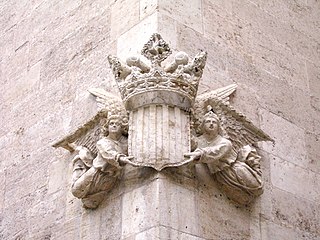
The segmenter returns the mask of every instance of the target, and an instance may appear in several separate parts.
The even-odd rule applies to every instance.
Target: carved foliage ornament
[[[163,67],[163,61],[172,53],[169,47],[159,34],[155,33],[143,47],[142,54],[145,58],[138,56],[128,57],[125,64],[115,56],[109,56],[108,59],[121,93],[121,97],[116,96],[102,89],[89,89],[90,93],[95,96],[98,104],[98,112],[94,117],[74,132],[55,143],[53,147],[62,147],[70,151],[76,151],[76,155],[73,159],[72,194],[83,201],[85,207],[96,208],[103,199],[105,195],[116,184],[124,165],[129,164],[135,167],[152,167],[158,171],[170,167],[179,167],[183,165],[204,164],[229,198],[240,204],[247,204],[262,193],[262,185],[260,163],[261,158],[251,144],[261,141],[273,141],[270,137],[251,123],[245,116],[235,110],[229,103],[229,96],[237,89],[235,84],[197,96],[198,85],[203,72],[207,56],[206,52],[200,52],[191,61],[186,53],[178,52],[171,63]]]

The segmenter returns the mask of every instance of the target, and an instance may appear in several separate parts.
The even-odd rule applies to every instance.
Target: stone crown
[[[178,107],[185,110],[189,110],[193,105],[197,92],[199,81],[202,75],[206,60],[206,52],[201,52],[190,62],[187,54],[183,52],[178,52],[175,57],[173,62],[164,67],[160,64],[172,53],[168,45],[159,34],[155,33],[151,37],[149,41],[145,44],[141,53],[152,63],[145,63],[141,58],[136,56],[127,58],[126,64],[122,63],[117,57],[109,56],[108,59],[118,84],[119,89],[127,110],[132,110],[145,105],[156,104],[164,104]]]

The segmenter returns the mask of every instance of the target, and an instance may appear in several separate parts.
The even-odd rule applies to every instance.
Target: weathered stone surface
[[[263,143],[264,149],[270,153],[288,161],[298,165],[302,167],[307,167],[309,161],[307,157],[306,146],[306,139],[304,135],[305,131],[288,121],[268,111],[261,109],[260,112],[261,120],[261,124],[263,129],[270,129],[269,131],[271,135],[275,141],[275,144],[269,143]],[[277,124],[275,129],[275,124]]]
[[[319,222],[318,220],[320,216],[319,206],[318,202],[314,202],[303,198],[297,197],[297,195],[289,193],[275,188],[272,194],[272,220],[279,225],[283,225],[287,227],[292,227],[299,230],[303,232],[309,232],[319,236]]]
[[[147,39],[155,32],[157,32],[157,23],[158,13],[153,13],[153,14],[145,18],[136,25],[129,30],[124,33],[120,36],[118,37],[117,42],[117,52],[116,56],[118,57],[123,61],[125,61],[128,55],[129,56],[136,55],[140,54],[141,49],[146,40]]]
[[[161,180],[157,179],[152,182],[152,183],[133,190],[124,194],[122,200],[122,231],[121,235],[124,239],[134,235],[140,232],[142,232],[151,227],[159,225],[160,214],[159,187]]]
[[[158,2],[159,7],[159,11],[164,14],[169,16],[185,25],[190,27],[195,30],[201,33],[203,32],[202,19],[202,7],[201,2],[200,0],[196,0],[191,2],[180,1],[171,2],[173,1],[164,0]]]
[[[274,186],[294,194],[302,198],[305,198],[312,201],[319,201],[319,174],[313,172],[313,171],[305,169],[289,162],[281,159],[277,157],[273,157],[271,161],[271,181]],[[304,185],[300,185],[301,181]]]
[[[206,238],[203,238],[197,236],[180,231],[179,231],[170,227],[170,228],[162,226],[158,226],[160,227],[155,227],[145,231],[138,234],[134,237],[133,238],[123,239],[125,240],[129,240],[133,239],[135,240],[154,239],[168,239],[187,240],[201,240]]]
[[[158,1],[156,0],[140,0],[140,20],[141,20],[155,12],[158,8]]]
[[[136,1],[92,0],[86,1],[1,1],[0,6],[0,78],[1,86],[0,103],[0,239],[121,239],[122,230],[130,228],[124,222],[132,223],[133,234],[127,239],[249,239],[253,240],[282,239],[314,240],[320,238],[319,227],[319,136],[320,132],[319,77],[319,2],[314,0],[246,1],[205,0],[200,2]],[[198,170],[204,166],[197,166],[197,183],[190,179],[184,181],[177,176],[169,181],[171,173],[157,177],[152,170],[124,176],[123,183],[102,202],[99,211],[85,210],[69,191],[71,183],[68,177],[72,171],[70,161],[62,161],[73,155],[52,149],[48,146],[55,140],[71,131],[86,119],[95,103],[85,90],[91,87],[101,87],[116,92],[116,86],[107,65],[107,54],[112,54],[125,57],[128,52],[137,53],[152,32],[160,32],[174,50],[182,50],[193,56],[201,49],[208,51],[209,56],[202,83],[199,87],[199,94],[236,82],[239,87],[231,103],[276,139],[275,146],[268,144],[259,145],[261,149],[263,178],[265,183],[263,195],[250,206],[240,209],[229,203],[205,169]],[[160,219],[161,211],[151,207],[158,215],[148,210],[149,201],[154,201],[155,187],[162,185],[161,196],[170,198],[173,204],[161,202],[172,210],[171,218],[161,217],[166,226],[147,226],[147,221],[142,223],[145,228],[123,215],[123,199],[135,203],[128,206],[128,214],[133,214],[134,219],[143,219],[144,215],[136,212],[136,205],[144,210],[150,221],[156,216]],[[184,207],[192,207],[192,218],[182,219],[191,210],[173,206],[184,200],[179,193],[187,194]],[[196,223],[191,227],[197,234],[185,231],[184,226],[189,226],[192,219]],[[155,179],[163,179],[163,184],[155,185]],[[199,184],[198,192],[194,192],[195,184]],[[173,195],[165,193],[166,187]],[[181,181],[176,188],[176,180]]]
[[[111,37],[113,40],[117,39],[120,35],[128,30],[139,22],[139,9],[140,11],[139,4],[140,0],[132,0],[134,1],[126,0],[118,0],[120,1],[115,1],[111,8],[111,25],[113,26],[111,29]]]

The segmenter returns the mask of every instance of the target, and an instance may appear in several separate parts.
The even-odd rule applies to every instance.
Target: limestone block
[[[252,29],[249,24],[228,12],[228,9],[219,5],[213,1],[203,1],[203,13],[204,37],[209,38],[217,42],[220,42],[226,45],[235,49],[239,52],[248,51],[248,46],[252,36]]]
[[[4,160],[0,162],[0,168],[1,170],[5,170],[7,166],[15,164],[16,160],[15,162],[14,159],[10,159],[10,161],[7,156],[8,156],[8,152],[12,153],[14,148],[12,144],[14,141],[14,133],[6,133],[8,134],[4,134],[1,138],[0,136],[0,158]],[[9,162],[11,163],[8,163]]]
[[[1,171],[0,169],[0,207],[1,213],[4,206],[5,195],[6,185],[6,174],[5,170],[4,170],[0,167]]]
[[[200,45],[203,50],[208,52],[208,57],[206,65],[200,86],[207,86],[208,89],[217,88],[225,85],[227,80],[229,84],[233,82],[228,77],[227,61],[231,61],[231,55],[226,47],[221,47],[221,44],[214,42],[209,39],[205,38],[199,33],[192,29],[181,24],[177,23],[177,49],[187,52],[190,56],[194,56],[197,52]],[[214,74],[212,78],[210,74]],[[216,76],[220,76],[217,80]],[[188,40],[193,38],[193,41]],[[222,82],[218,82],[219,79]]]
[[[122,212],[121,216],[122,220],[122,230],[121,235],[124,239],[134,235],[147,229],[151,227],[159,225],[160,213],[160,198],[159,194],[161,183],[161,179],[156,179],[151,183],[141,187],[125,193],[122,198]]]
[[[320,109],[320,67],[308,61],[306,61],[307,74],[309,85],[310,92],[311,98],[311,103],[313,107],[319,111]]]
[[[83,212],[83,214],[81,216],[81,222],[79,227],[80,231],[80,239],[88,239],[88,240],[92,239],[92,236],[100,236],[100,235],[101,213],[97,211],[90,211],[90,210]]]
[[[33,66],[28,70],[23,71],[20,76],[15,82],[15,86],[13,89],[12,83],[8,82],[7,88],[4,93],[4,100],[11,104],[15,101],[17,100],[17,96],[21,97],[20,98],[20,101],[25,98],[29,95],[34,93],[34,91],[37,91],[40,83],[40,78],[41,62],[39,62]]]
[[[116,1],[111,7],[111,37],[113,40],[117,39],[120,35],[128,30],[139,22],[139,11],[140,9],[139,4],[140,0],[132,0],[134,1],[126,0],[119,0],[121,1]]]
[[[83,207],[81,201],[80,201],[74,197],[69,189],[71,188],[71,183],[66,190],[65,207],[65,217],[64,222],[66,223],[70,222],[71,225],[73,225],[73,220],[74,222],[75,218],[80,218],[81,215],[83,211]],[[80,222],[80,220],[79,220],[77,225],[79,226]],[[81,233],[77,231],[79,235]],[[73,231],[75,230],[70,230]]]
[[[274,1],[265,1],[262,0],[254,2],[261,8],[265,11],[274,16],[281,21],[286,21],[290,22],[293,27],[298,30],[316,39],[318,38],[320,33],[318,28],[319,24],[316,19],[317,19],[319,7],[316,2],[312,1],[300,1],[294,2],[285,0],[276,2]]]
[[[26,197],[20,198],[10,205],[6,205],[6,207],[1,211],[0,216],[1,216],[0,233],[1,238],[6,239],[27,239],[28,233],[28,218],[26,210],[30,208],[34,204],[34,200],[32,196],[28,196]]]
[[[2,53],[1,60],[2,60],[1,63],[7,57],[13,54],[15,49],[14,46],[14,37],[16,29],[16,26],[13,26],[3,34],[1,35],[0,40],[0,52]],[[5,81],[5,80],[2,76],[0,80]],[[1,72],[1,77],[2,75],[2,70]],[[1,23],[2,23],[1,19],[0,22]]]
[[[35,194],[46,186],[47,180],[47,163],[41,159],[46,159],[44,153],[32,153],[28,154],[19,152],[20,155],[21,161],[15,165],[8,167],[7,169],[6,186],[12,186],[9,188],[7,188],[6,193],[11,198],[5,198],[5,206],[9,206],[16,203],[20,199],[24,197],[28,196],[34,193]],[[38,158],[38,159],[34,161],[31,159],[35,159]],[[38,166],[35,168],[34,166]]]
[[[248,239],[250,235],[250,220],[249,216],[243,216],[243,214],[234,213],[230,212],[229,213],[225,212],[222,208],[223,203],[219,203],[221,202],[215,204],[220,205],[218,208],[214,207],[215,203],[208,205],[204,208],[203,204],[199,210],[202,214],[199,217],[201,220],[199,224],[201,228],[199,235],[206,239],[216,239],[223,238],[224,236],[228,236],[233,239]],[[212,206],[214,208],[211,211]]]
[[[311,108],[311,115],[310,113],[311,117],[311,126],[309,126],[308,130],[309,132],[313,132],[318,135],[320,134],[320,111],[316,110],[318,109]]]
[[[317,41],[308,37],[303,33],[291,27],[289,21],[278,23],[278,21],[273,15],[269,14],[262,10],[252,2],[247,1],[243,3],[238,2],[234,1],[232,5],[232,10],[234,14],[247,21],[251,23],[253,28],[257,31],[261,31],[265,34],[269,36],[273,36],[278,42],[289,47],[291,51],[296,52],[306,58],[316,63],[319,61],[319,55],[316,50],[317,48]],[[290,39],[290,41],[287,40]]]
[[[165,14],[158,13],[158,20],[157,32],[161,33],[161,35],[166,42],[168,43],[172,50],[177,49],[177,39],[176,26],[176,22],[174,17],[170,17]]]
[[[4,77],[5,80],[8,81],[11,79],[16,79],[20,77],[25,71],[26,73],[29,63],[29,59],[28,59],[30,44],[29,42],[24,42],[23,44],[16,49],[15,49],[14,53],[11,54],[5,58],[1,59],[3,63],[6,67],[2,69],[2,73]]]
[[[121,234],[122,216],[122,210],[121,212],[122,204],[122,197],[117,195],[116,191],[111,191],[108,195],[104,202],[99,206],[99,212],[101,219],[99,229],[99,235],[101,239],[105,239],[116,240],[120,239]],[[96,226],[91,226],[94,227],[98,227]]]
[[[159,213],[160,225],[175,229],[179,231],[193,235],[198,235],[199,228],[198,221],[197,210],[196,193],[196,188],[190,188],[183,185],[177,184],[177,182],[169,181],[165,179],[161,179],[159,182],[158,194],[159,208]]]
[[[305,168],[308,167],[309,161],[307,157],[306,146],[305,131],[299,127],[284,119],[264,109],[260,109],[261,120],[261,124],[262,128],[269,132],[274,140],[275,140],[275,144],[269,143],[262,143],[263,149],[281,158]]]
[[[158,0],[140,0],[140,20],[151,14],[158,9]]]
[[[71,240],[76,239],[80,239],[81,230],[79,226],[80,226],[81,222],[81,218],[72,216],[74,217],[70,219],[64,221],[63,225],[60,225],[57,229],[56,231],[52,231],[52,235],[53,239],[69,239]]]
[[[208,239],[219,239],[227,236],[233,239],[248,239],[250,234],[250,208],[240,208],[228,200],[218,188],[218,185],[212,181],[212,176],[210,176],[206,169],[199,169],[198,166],[199,177],[202,176],[199,180],[199,189],[196,195],[196,200],[198,216],[199,234],[198,236]]]
[[[181,231],[181,232],[176,230],[176,229],[171,228],[162,226],[158,226],[153,228],[152,228],[145,231],[137,234],[135,237],[127,239],[123,239],[126,240],[132,240],[130,239],[136,240],[140,240],[159,239],[166,239],[185,240],[200,240],[204,239],[192,234],[189,234]]]
[[[308,157],[309,162],[308,166],[310,166],[310,169],[318,173],[320,172],[320,163],[318,160],[320,157],[320,153],[319,148],[320,150],[320,135],[314,134],[315,133],[306,132],[305,138],[306,140],[306,149]]]
[[[298,197],[295,195],[279,189],[275,188],[272,194],[272,221],[277,224],[296,229],[302,232],[308,232],[318,236],[320,236],[319,224],[318,220],[320,216],[319,203],[311,201]]]
[[[305,198],[312,201],[319,201],[320,194],[320,190],[319,175],[309,170],[307,170],[294,164],[274,156],[271,162],[271,179],[273,186],[277,187],[281,189],[297,195],[302,198]]]
[[[288,119],[302,129],[306,129],[310,128],[311,123],[310,112],[310,106],[309,93],[304,91],[299,88],[290,86],[286,82],[271,75],[261,71],[257,77],[256,75],[257,85],[252,87],[258,91],[259,93],[258,99],[262,107],[267,109],[272,112],[286,119]]]
[[[178,48],[188,52],[194,52],[196,48],[195,43],[202,46],[208,53],[208,68],[212,68],[226,79],[230,79],[251,89],[252,92],[260,92],[256,95],[260,104],[273,112],[278,113],[285,118],[290,119],[300,127],[309,125],[310,118],[304,116],[309,116],[308,109],[310,108],[309,95],[306,91],[301,89],[301,87],[289,86],[286,81],[274,76],[257,66],[253,65],[247,55],[237,54],[236,52],[222,44],[218,44],[202,37],[194,31],[182,26],[178,26]],[[215,79],[208,79],[204,73],[203,81],[202,84],[213,86],[218,83],[214,81]],[[192,43],[185,39],[196,39]],[[210,56],[215,56],[213,60]],[[273,92],[269,90],[273,88]]]
[[[109,54],[116,54],[116,42],[110,42],[110,44],[107,39],[97,43],[98,45],[85,54],[85,60],[78,62],[74,62],[69,66],[72,70],[72,75],[74,75],[76,82],[76,89],[75,91],[77,98],[89,89],[95,87],[101,87],[110,91],[118,95],[118,88],[113,78],[111,69],[106,65],[108,61],[107,58]],[[90,79],[90,81],[87,80]]]
[[[68,162],[66,161],[60,161],[60,158],[57,158],[57,161],[50,163],[49,172],[48,192],[48,194],[51,194],[63,189],[64,191],[66,183],[67,179],[66,179],[68,176],[66,171],[64,170],[68,168]]]
[[[102,2],[96,2],[92,7],[87,0],[86,4],[82,4],[78,9],[64,16],[57,18],[53,21],[40,33],[30,40],[31,44],[30,49],[30,63],[32,64],[50,53],[51,49],[65,40],[77,34],[85,33],[80,37],[76,38],[78,43],[84,41],[83,45],[88,44],[87,48],[94,47],[95,43],[101,41],[101,39],[109,39],[110,31],[110,11],[107,6],[101,6]],[[74,46],[74,44],[70,44],[69,47]],[[91,9],[94,7],[95,10]]]
[[[47,235],[51,233],[50,229],[56,225],[58,225],[63,222],[64,215],[65,213],[64,208],[65,210],[64,204],[65,198],[64,200],[65,191],[61,191],[51,195],[45,195],[42,200],[38,201],[34,201],[32,206],[26,210],[28,218],[28,229],[29,235],[37,239],[38,235]],[[41,224],[38,223],[41,222]]]
[[[118,57],[123,61],[125,61],[128,56],[139,55],[142,48],[146,41],[153,33],[157,32],[157,25],[158,13],[153,13],[153,14],[147,17],[141,21],[136,25],[129,30],[125,32],[120,36],[118,37],[117,42],[117,57]]]
[[[279,225],[276,224],[272,222],[262,219],[261,224],[261,234],[260,239],[264,240],[271,239],[275,240],[290,239],[299,239],[301,238],[297,238],[297,235],[293,229]]]
[[[88,24],[69,35],[58,44],[60,45],[55,45],[53,48],[51,47],[49,52],[45,55],[43,62],[43,72],[41,73],[41,77],[44,84],[48,84],[52,78],[60,75],[65,72],[78,69],[79,63],[84,56],[86,56],[99,45],[106,45],[106,42],[102,42],[105,40],[109,43],[108,31],[109,25],[109,18],[107,14],[106,16],[98,18],[92,19]],[[107,56],[107,55],[104,51],[103,54]]]
[[[285,81],[290,85],[299,88],[304,91],[308,91],[308,80],[306,74],[304,59],[302,58],[293,51],[292,51],[287,47],[279,43],[269,36],[259,32],[252,29],[252,35],[248,46],[248,50],[252,56],[253,64],[272,75]]]
[[[162,0],[158,2],[159,6],[159,10],[161,14],[162,13],[171,17],[185,25],[186,25],[197,31],[201,33],[203,32],[202,21],[202,10],[201,1],[199,0],[195,0],[191,2],[181,1],[181,0],[173,2],[168,0]]]

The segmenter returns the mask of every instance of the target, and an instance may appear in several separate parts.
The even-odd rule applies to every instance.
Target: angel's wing
[[[237,85],[236,84],[232,84],[225,87],[220,88],[197,96],[196,101],[197,104],[200,105],[205,101],[206,101],[213,98],[215,99],[219,99],[224,102],[228,102],[229,100],[229,96],[233,93],[234,93],[237,87]]]
[[[102,110],[103,109],[108,111],[110,115],[113,114],[121,115],[125,115],[127,114],[121,98],[115,95],[100,88],[92,88],[88,90],[91,94],[95,96],[97,102],[98,110]]]
[[[93,155],[97,155],[96,142],[100,139],[101,135],[102,125],[107,121],[107,117],[113,115],[117,115],[122,118],[127,118],[128,116],[121,99],[118,97],[102,89],[98,88],[93,88],[88,90],[91,94],[95,96],[99,110],[96,115],[87,122],[78,128],[72,133],[57,142],[53,144],[53,147],[62,147],[72,152],[76,149],[77,146],[82,146],[86,147],[90,150]]]
[[[193,112],[192,117],[193,115],[193,121],[195,125],[195,126],[199,125],[201,120],[207,111],[206,106],[209,106],[208,102],[209,100],[214,101],[221,101],[227,103],[229,103],[229,96],[236,90],[237,86],[236,84],[232,84],[215,90],[196,96],[195,103],[193,107]]]
[[[207,110],[207,106],[210,105],[213,109],[215,113],[219,116],[222,126],[228,136],[228,138],[232,141],[234,149],[237,151],[242,147],[246,145],[250,145],[257,142],[262,141],[273,141],[270,136],[269,136],[256,126],[241,113],[236,111],[229,103],[229,96],[235,91],[237,86],[235,83],[226,87],[215,90],[208,93],[203,94],[196,98],[196,101],[194,107],[194,119],[195,125],[200,124],[201,120],[206,112]]]
[[[226,132],[233,145],[233,147],[237,152],[241,148],[246,145],[251,145],[257,142],[264,141],[275,141],[271,137],[258,128],[249,120],[241,113],[237,111],[228,103],[220,101],[209,101],[208,101],[219,117],[223,128]]]
[[[99,139],[100,138],[101,126],[101,121],[107,118],[108,114],[109,113],[105,110],[101,110],[92,118],[87,122],[81,126],[79,127],[73,132],[62,139],[53,144],[52,146],[56,148],[61,147],[62,147],[72,152],[76,149],[77,146],[82,146],[86,147],[95,155],[97,154],[96,143]]]

